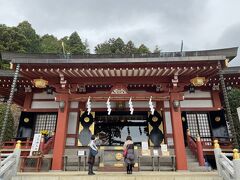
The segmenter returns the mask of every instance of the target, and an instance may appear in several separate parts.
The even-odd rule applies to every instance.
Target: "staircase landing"
[[[12,180],[222,180],[222,178],[217,175],[217,172],[191,172],[185,171],[183,172],[137,172],[130,175],[128,175],[122,172],[109,173],[103,172],[96,172],[96,175],[92,176],[88,176],[86,172],[56,172],[40,173],[42,172],[36,173],[18,173],[17,176],[12,178]]]

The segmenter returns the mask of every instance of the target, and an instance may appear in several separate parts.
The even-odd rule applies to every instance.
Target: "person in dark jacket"
[[[123,146],[123,150],[128,152],[125,155],[124,159],[127,169],[127,174],[132,174],[132,167],[133,167],[135,163],[134,162],[134,146],[131,136],[127,136],[126,141]]]
[[[95,175],[94,171],[93,173],[93,168],[95,161],[95,156],[97,155],[98,151],[98,149],[95,143],[95,137],[93,134],[91,137],[91,140],[89,144],[89,151],[88,162],[89,166],[88,171],[88,175]]]

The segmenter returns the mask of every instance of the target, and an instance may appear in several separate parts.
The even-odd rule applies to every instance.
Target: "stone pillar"
[[[53,153],[52,168],[52,170],[62,170],[63,164],[63,158],[65,147],[66,141],[66,137],[68,122],[69,107],[70,102],[68,100],[68,95],[66,94],[67,95],[63,94],[65,95],[60,95],[59,99],[59,105],[60,103],[62,107],[59,107],[58,114],[57,124],[55,136]]]
[[[218,175],[221,176],[221,173],[222,169],[220,164],[219,163],[219,157],[222,152],[220,147],[218,143],[218,140],[214,140],[214,152],[216,164],[218,172]]]
[[[180,100],[179,93],[171,93],[170,98],[170,106],[171,118],[173,134],[174,146],[175,150],[176,162],[176,169],[179,170],[186,170],[188,169],[187,164],[186,152],[185,148],[183,131],[181,114],[180,105],[177,107],[174,107],[174,101],[175,102]],[[176,106],[176,103],[175,105]]]
[[[233,161],[234,175],[234,180],[240,180],[240,160],[239,153],[237,149],[234,149],[233,152]]]

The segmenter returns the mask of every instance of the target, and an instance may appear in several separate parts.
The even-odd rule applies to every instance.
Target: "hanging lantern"
[[[34,79],[33,82],[35,87],[38,88],[46,88],[48,84],[48,81],[41,78],[39,79]]]
[[[204,77],[196,77],[190,80],[190,82],[195,86],[203,86],[206,82],[206,78]]]

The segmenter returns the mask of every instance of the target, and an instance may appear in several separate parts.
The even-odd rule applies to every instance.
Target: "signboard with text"
[[[32,152],[37,151],[39,150],[41,139],[41,134],[34,134],[34,136],[31,148],[30,155],[31,156],[32,156]]]

